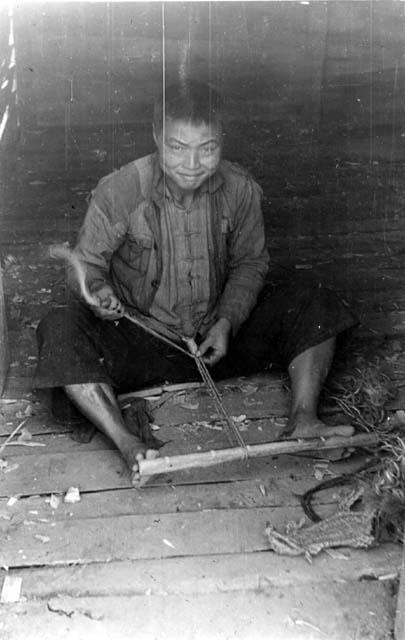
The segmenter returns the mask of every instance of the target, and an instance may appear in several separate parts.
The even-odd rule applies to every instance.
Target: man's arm
[[[251,177],[246,177],[242,188],[237,195],[237,208],[229,244],[228,278],[217,308],[217,317],[229,320],[232,328],[232,333],[235,335],[256,304],[258,294],[262,288],[268,271],[269,257],[267,252],[263,218],[261,207],[262,190]]]
[[[266,247],[263,218],[261,208],[261,201],[262,193],[260,188],[250,177],[244,176],[243,186],[236,199],[237,206],[234,223],[234,227],[231,233],[229,251],[228,278],[217,308],[217,322],[211,327],[199,348],[198,354],[208,364],[212,366],[226,355],[231,334],[235,335],[243,322],[247,319],[256,303],[258,294],[263,286],[268,269],[269,256]]]
[[[122,315],[123,309],[111,285],[109,275],[111,256],[120,245],[125,237],[127,226],[126,208],[115,196],[113,183],[107,187],[100,182],[94,192],[82,226],[80,230],[77,243],[74,249],[74,254],[83,270],[88,293],[97,300],[97,305],[92,306],[93,311],[100,317],[107,319],[116,319]],[[76,293],[83,297],[74,268],[68,267],[67,274],[69,287]]]

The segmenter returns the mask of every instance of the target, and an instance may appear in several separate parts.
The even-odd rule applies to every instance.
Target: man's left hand
[[[199,347],[196,355],[203,358],[201,359],[207,364],[212,366],[217,363],[220,359],[226,355],[228,348],[231,329],[231,325],[230,321],[224,318],[220,318],[211,328],[208,332],[204,340]]]

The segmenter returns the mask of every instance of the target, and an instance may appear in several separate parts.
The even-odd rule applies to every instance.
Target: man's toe
[[[348,437],[352,436],[354,432],[354,428],[353,427],[348,425],[343,425],[345,426],[338,426],[330,428],[330,435],[333,436],[341,436]]]
[[[159,451],[154,449],[148,449],[146,452],[146,459],[150,460],[159,457]]]

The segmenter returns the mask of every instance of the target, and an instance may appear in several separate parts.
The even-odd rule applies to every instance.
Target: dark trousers
[[[165,382],[173,383],[200,379],[192,359],[147,333],[124,318],[118,321],[99,320],[87,306],[79,301],[74,301],[67,306],[51,311],[41,322],[38,328],[39,359],[34,384],[35,388],[50,388],[82,383],[101,382],[108,383],[121,393]],[[269,286],[264,288],[252,313],[236,335],[232,337],[228,353],[211,371],[214,378],[219,379],[261,371],[272,364],[279,364],[285,367],[300,353],[354,326],[358,322],[348,308],[331,291],[321,287],[299,288],[293,286],[278,288]]]

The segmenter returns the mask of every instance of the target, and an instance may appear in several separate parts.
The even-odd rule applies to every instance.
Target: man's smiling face
[[[164,130],[158,134],[154,134],[154,139],[157,146],[161,168],[175,187],[182,193],[189,193],[197,189],[211,176],[216,172],[221,158],[221,131],[218,126],[202,123],[197,125],[185,120],[178,120],[166,119]]]

